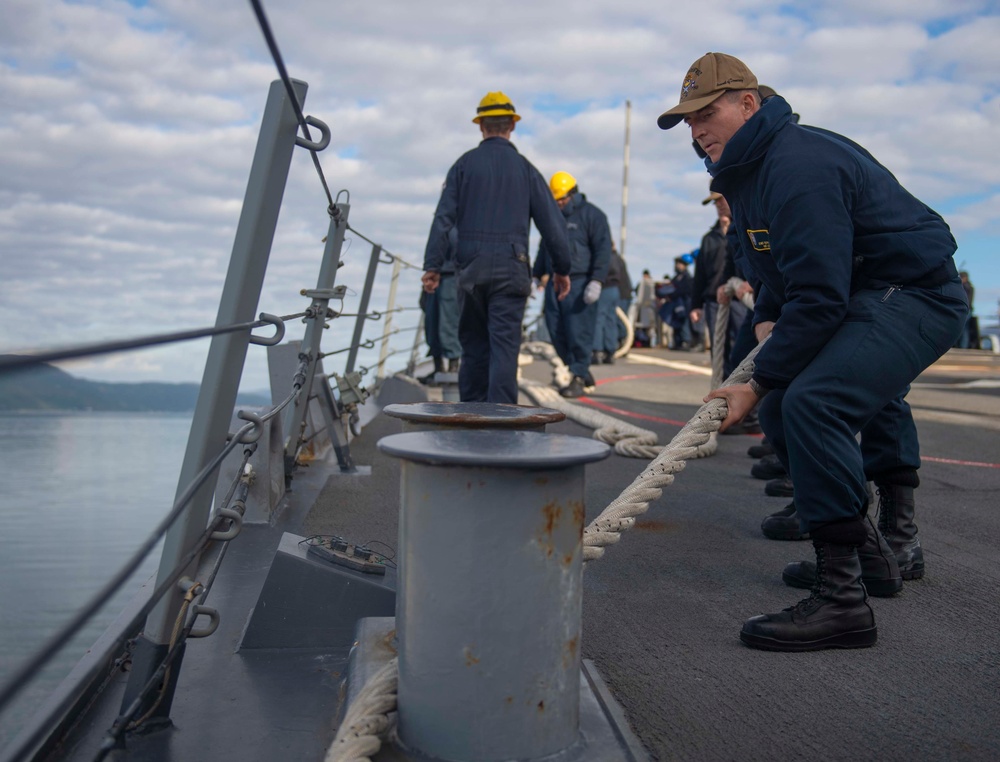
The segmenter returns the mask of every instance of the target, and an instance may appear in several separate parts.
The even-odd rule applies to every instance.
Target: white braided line
[[[696,456],[698,449],[715,437],[722,421],[728,415],[728,405],[724,399],[713,399],[703,405],[683,428],[634,481],[585,528],[583,540],[583,558],[585,562],[602,557],[606,546],[617,543],[621,533],[635,525],[635,518],[647,511],[650,503],[662,496],[662,488],[672,483],[675,474],[686,466],[684,461]],[[755,357],[763,341],[748,355],[722,385],[727,386],[744,383],[753,375]]]
[[[720,302],[716,318],[712,340],[711,356],[713,373],[711,383],[711,389],[717,388],[723,383],[724,361],[724,351],[726,343],[730,310],[729,302]],[[746,281],[736,277],[732,277],[724,285],[726,295],[733,297],[737,291]],[[739,299],[750,310],[754,309],[753,293],[747,292]]]
[[[564,413],[567,418],[595,430],[592,437],[613,446],[616,453],[626,457],[652,459],[662,451],[663,446],[657,444],[658,438],[656,433],[589,407],[572,402],[564,397],[552,386],[523,379],[519,381],[519,388],[537,405],[554,409]],[[558,378],[560,368],[566,368],[551,345],[543,342],[531,342],[522,345],[522,352],[546,359],[554,368],[554,375]],[[707,457],[715,454],[718,445],[713,438],[697,449],[693,457]]]
[[[382,741],[386,739],[394,726],[394,718],[390,719],[389,714],[395,711],[397,703],[398,661],[394,657],[368,680],[348,710],[325,757],[325,762],[371,762],[371,758],[379,751]]]

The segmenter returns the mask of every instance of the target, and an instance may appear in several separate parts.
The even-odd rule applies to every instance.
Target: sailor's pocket
[[[930,300],[919,320],[919,333],[922,339],[935,350],[939,357],[953,347],[964,329],[969,312],[968,304],[962,285],[956,281],[926,291],[927,295],[934,300]]]
[[[518,296],[528,297],[531,293],[531,278],[530,261],[526,251],[515,245],[512,248],[512,253],[509,266],[510,268],[510,291]]]

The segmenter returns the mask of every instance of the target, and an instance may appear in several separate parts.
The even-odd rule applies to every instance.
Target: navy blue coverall
[[[717,220],[715,224],[702,239],[697,257],[693,283],[691,309],[703,310],[704,320],[710,339],[714,342],[716,321],[719,310],[717,295],[718,287],[727,283],[727,263],[730,259],[727,237],[722,231],[721,221]],[[733,299],[729,305],[729,317],[727,326],[725,343],[721,350],[723,354],[723,378],[728,377],[736,367],[731,360],[733,348],[737,343],[740,330],[746,319],[748,310],[739,300]]]
[[[531,291],[531,275],[528,251],[530,223],[533,219],[541,234],[552,241],[553,261],[558,274],[568,274],[570,267],[569,245],[560,211],[539,171],[504,137],[486,137],[478,147],[464,154],[450,169],[435,214],[425,252],[424,271],[439,272],[444,262],[449,229],[458,227],[457,274],[460,303],[459,336],[463,352],[459,375],[460,400],[511,403],[517,402],[516,372],[526,300]]]
[[[725,195],[733,210],[733,224],[742,253],[761,283],[755,298],[755,323],[774,322],[772,335],[756,356],[755,382],[770,391],[760,404],[760,424],[795,485],[795,503],[804,531],[829,522],[854,519],[867,509],[867,479],[915,487],[920,460],[916,429],[905,397],[911,381],[953,345],[969,310],[952,258],[957,246],[944,219],[906,191],[867,151],[835,133],[795,124],[788,104],[777,95],[769,99],[730,139],[717,163],[705,162],[714,179],[710,188]]]
[[[440,282],[437,289],[432,293],[421,291],[421,307],[424,311],[425,329],[425,336],[428,346],[428,355],[438,361],[442,359],[458,359],[462,352],[458,336],[459,311],[457,286],[455,277],[458,236],[457,228],[452,228],[448,235],[448,250],[440,271]]]
[[[618,351],[626,332],[626,328],[617,317],[616,310],[622,302],[622,294],[630,295],[631,286],[624,260],[617,252],[612,251],[607,275],[598,302],[597,317],[593,341],[593,349],[598,352],[603,352],[610,357]]]
[[[593,279],[603,284],[607,276],[611,255],[611,236],[606,214],[588,201],[583,193],[573,193],[562,210],[571,248],[570,292],[561,302],[557,300],[551,277],[545,288],[545,320],[554,348],[573,375],[585,380],[588,384],[593,382],[589,369],[594,348],[594,336],[598,312],[598,301],[587,305],[583,299],[585,287]],[[552,243],[543,232],[533,271],[536,277],[552,272],[554,260]]]

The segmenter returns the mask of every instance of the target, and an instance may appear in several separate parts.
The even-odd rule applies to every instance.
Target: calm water
[[[190,425],[190,415],[105,413],[0,414],[0,668],[0,684],[99,589],[120,567],[171,508]],[[160,554],[158,548],[118,595],[107,603],[98,615],[0,718],[0,747],[13,736],[24,718],[48,695],[113,620],[141,583],[156,571]]]

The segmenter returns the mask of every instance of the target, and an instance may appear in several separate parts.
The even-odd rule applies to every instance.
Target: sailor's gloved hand
[[[586,305],[592,304],[599,299],[602,289],[602,284],[595,280],[591,280],[585,288],[583,295],[583,300]]]

